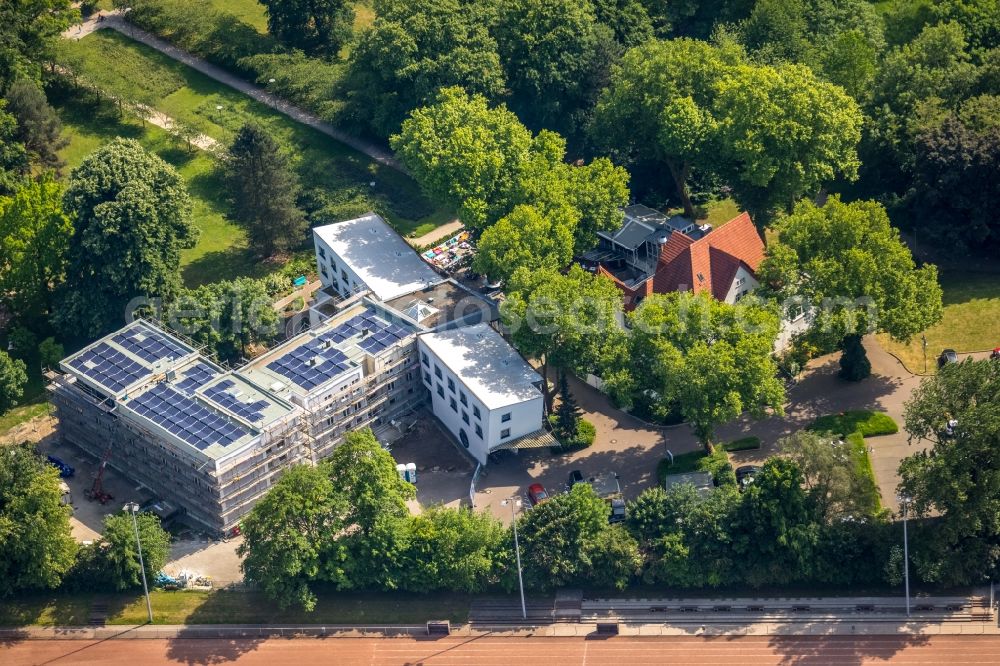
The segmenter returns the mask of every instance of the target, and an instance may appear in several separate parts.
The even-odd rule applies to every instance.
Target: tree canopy
[[[0,414],[17,405],[22,396],[27,380],[26,365],[22,360],[11,358],[7,352],[0,350]]]
[[[268,31],[286,45],[314,55],[336,57],[341,49],[351,37],[355,12],[353,3],[346,0],[258,0],[265,6],[267,14]]]
[[[132,521],[132,516],[126,513],[114,513],[106,517],[97,556],[99,569],[112,589],[125,590],[141,588],[144,568],[147,584],[151,584],[166,563],[169,555],[170,535],[161,527],[160,520],[156,515],[144,512],[137,515],[135,526]],[[136,528],[138,529],[142,552],[142,568],[136,539]]]
[[[74,218],[75,227],[68,254],[67,276],[57,317],[61,323],[81,336],[96,336],[121,323],[129,299],[140,296],[169,298],[177,293],[180,283],[178,270],[181,250],[195,246],[199,231],[191,222],[191,201],[183,181],[174,168],[133,140],[117,139],[91,153],[71,174],[64,198],[64,210]]]

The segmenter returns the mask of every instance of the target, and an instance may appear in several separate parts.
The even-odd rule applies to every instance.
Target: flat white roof
[[[322,240],[365,284],[379,300],[387,301],[444,281],[381,216],[373,212],[359,218],[314,228],[315,237]]]
[[[460,381],[486,408],[491,410],[541,397],[541,390],[534,385],[541,381],[541,377],[495,330],[484,322],[473,326],[419,335],[418,340],[437,356]]]

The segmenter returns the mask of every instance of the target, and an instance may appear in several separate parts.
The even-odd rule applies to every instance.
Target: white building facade
[[[543,430],[544,402],[540,387],[542,379],[512,347],[491,327],[483,323],[474,326],[418,335],[418,343],[422,380],[429,393],[433,413],[455,437],[471,456],[485,465],[490,451],[505,447],[518,439]]]

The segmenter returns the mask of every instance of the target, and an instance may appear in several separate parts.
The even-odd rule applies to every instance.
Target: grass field
[[[20,405],[0,415],[0,437],[3,437],[10,430],[30,420],[48,413],[49,406],[47,402],[32,402],[34,403]]]
[[[899,429],[898,425],[888,414],[862,410],[857,411],[850,411],[820,417],[807,429],[820,432],[830,432],[844,436],[857,432],[864,437],[869,437],[896,433]]]
[[[327,136],[302,125],[238,92],[116,32],[105,29],[77,41],[65,41],[60,44],[60,56],[77,69],[84,79],[94,82],[111,95],[140,99],[169,116],[221,142],[228,142],[241,125],[249,120],[259,123],[270,131],[292,158],[304,188],[322,202],[330,222],[373,209],[380,211],[403,235],[427,233],[449,217],[447,212],[437,209],[426,198],[413,180],[393,169],[382,166]]]
[[[361,594],[319,593],[315,612],[309,613],[291,609],[283,611],[260,594],[252,592],[218,591],[213,592],[156,590],[150,594],[155,624],[248,624],[263,623],[286,624],[418,624],[431,620],[446,619],[456,622],[467,622],[470,598],[464,595],[422,595],[365,593]],[[5,602],[0,607],[0,626],[53,625],[87,625],[91,606],[94,602],[107,603],[108,623],[116,625],[142,624],[146,622],[147,613],[143,596],[138,594],[80,594],[39,595]]]
[[[924,332],[927,340],[927,369],[930,374],[936,371],[936,359],[943,349],[950,348],[962,352],[988,350],[1000,345],[1000,274],[964,273],[960,274],[942,274],[940,281],[943,289],[944,310],[942,320]],[[880,335],[879,340],[885,349],[896,355],[911,372],[918,373],[924,371],[924,358],[921,335],[917,334],[907,343],[895,342],[885,335]]]
[[[241,21],[252,26],[262,34],[267,32],[267,17],[265,7],[257,0],[208,0],[207,5],[216,11],[232,15]],[[357,32],[371,24],[374,19],[374,12],[370,2],[360,1],[355,3],[355,15],[354,27]]]

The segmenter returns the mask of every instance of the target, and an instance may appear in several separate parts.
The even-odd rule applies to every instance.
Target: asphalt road
[[[307,664],[363,665],[445,665],[508,666],[514,664],[538,664],[546,666],[614,664],[632,666],[654,665],[715,664],[750,666],[769,664],[816,666],[822,664],[851,665],[891,663],[958,666],[965,664],[998,664],[1000,652],[1000,636],[930,636],[726,637],[686,637],[614,638],[603,640],[572,638],[493,637],[425,639],[404,638],[278,639],[258,640],[156,639],[109,640],[101,642],[70,640],[31,640],[0,646],[0,662],[6,666],[80,664],[107,666],[128,666],[166,664],[223,664],[228,663],[303,666]]]

